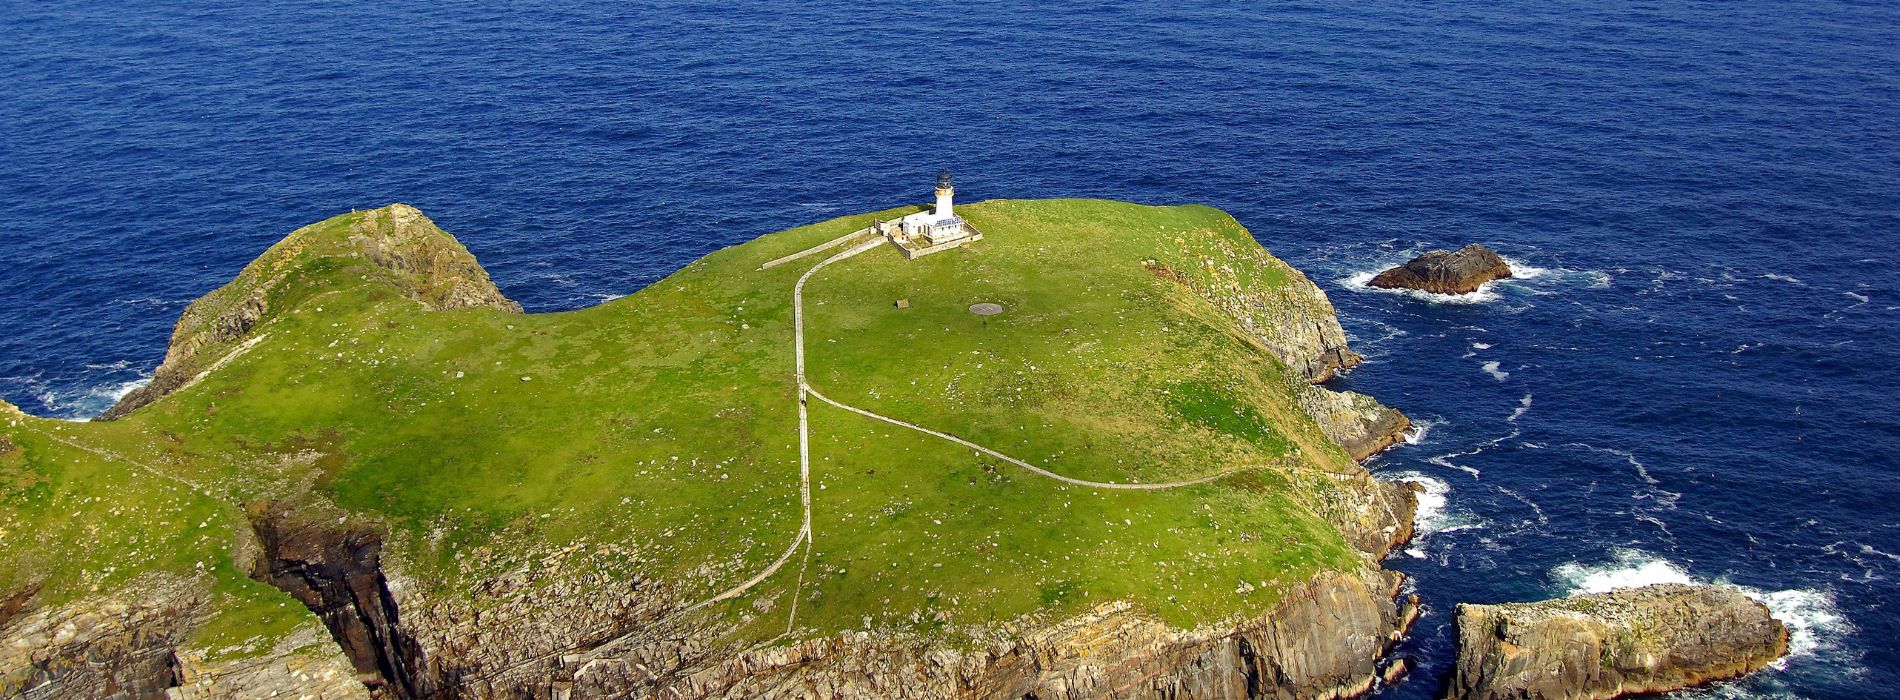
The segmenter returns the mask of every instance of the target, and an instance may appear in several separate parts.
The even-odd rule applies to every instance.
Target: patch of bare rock
[[[1514,275],[1508,264],[1494,251],[1482,245],[1473,243],[1455,251],[1431,250],[1401,265],[1381,272],[1369,282],[1370,286],[1391,289],[1409,289],[1433,293],[1457,295],[1475,292],[1485,283],[1498,279],[1510,278]]]
[[[1446,696],[1452,700],[1602,699],[1672,691],[1714,681],[1734,678],[1762,669],[1788,652],[1789,631],[1762,604],[1732,587],[1673,583],[1527,603],[1458,606],[1458,667]]]

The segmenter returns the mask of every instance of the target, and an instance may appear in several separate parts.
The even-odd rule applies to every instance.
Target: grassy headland
[[[14,448],[0,452],[0,595],[37,586],[43,605],[79,598],[154,571],[212,578],[218,614],[202,629],[206,644],[253,649],[309,616],[293,599],[246,576],[244,504],[268,499],[325,502],[389,527],[390,559],[432,596],[483,605],[484,583],[526,569],[547,580],[658,581],[682,601],[705,599],[750,577],[786,549],[802,520],[790,303],[794,281],[821,257],[759,271],[761,263],[864,227],[870,213],[793,229],[712,253],[638,293],[588,309],[542,315],[429,303],[458,293],[405,279],[362,252],[359,234],[388,209],[342,215],[298,231],[232,284],[268,287],[256,325],[206,344],[193,382],[115,422],[74,424],[16,415],[0,417],[0,432]],[[816,635],[869,625],[949,634],[1038,612],[1058,617],[1118,599],[1184,627],[1262,611],[1311,574],[1365,565],[1319,512],[1336,495],[1329,477],[1357,469],[1296,405],[1290,370],[1211,304],[1157,268],[1269,287],[1305,281],[1265,253],[1231,217],[1207,207],[1150,207],[1094,200],[991,201],[958,207],[988,238],[968,247],[908,262],[886,247],[826,267],[806,285],[808,379],[837,400],[959,436],[1066,475],[1098,481],[1159,482],[1233,471],[1220,481],[1159,492],[1102,491],[1057,482],[947,442],[811,402],[814,537],[810,554],[740,597],[713,608],[753,640],[781,635],[795,606],[799,628]],[[1003,304],[1005,313],[982,318],[967,311],[977,301]]]

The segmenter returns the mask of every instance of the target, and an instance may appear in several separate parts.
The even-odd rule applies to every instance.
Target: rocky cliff
[[[1465,294],[1477,291],[1484,283],[1497,279],[1510,278],[1513,274],[1510,268],[1497,253],[1479,244],[1470,244],[1456,251],[1434,250],[1422,254],[1400,266],[1381,272],[1368,283],[1372,286],[1382,288],[1409,289],[1442,294]]]
[[[1297,589],[1277,608],[1262,616],[1196,630],[1176,629],[1132,612],[1126,604],[1107,604],[1085,615],[1042,626],[1023,625],[1004,634],[1007,640],[970,650],[939,647],[913,637],[870,631],[741,653],[736,656],[656,674],[651,669],[618,657],[577,660],[572,669],[571,697],[608,697],[623,689],[635,689],[634,697],[734,698],[1035,698],[1046,700],[1117,698],[1340,698],[1361,695],[1379,683],[1381,656],[1398,640],[1412,612],[1393,603],[1400,574],[1363,577],[1343,574],[1321,577]]]
[[[1250,250],[1217,241],[1211,243],[1198,241],[1200,265],[1189,271],[1150,261],[1147,266],[1156,276],[1177,282],[1225,313],[1252,341],[1285,364],[1305,384],[1294,389],[1301,408],[1313,418],[1325,434],[1357,460],[1362,461],[1402,440],[1411,423],[1405,415],[1364,394],[1330,389],[1320,385],[1364,360],[1350,349],[1345,332],[1327,295],[1301,272],[1257,247]],[[1285,280],[1276,285],[1265,280]]]
[[[249,347],[245,342],[254,339],[259,328],[297,280],[303,264],[319,254],[330,260],[363,261],[379,280],[425,306],[433,309],[490,308],[519,313],[522,307],[502,295],[470,252],[416,209],[401,203],[370,211],[356,219],[345,236],[339,237],[318,230],[321,224],[300,228],[272,247],[243,270],[237,278],[190,304],[176,325],[164,359],[149,383],[131,392],[94,420],[115,420],[191,383],[202,373]]]
[[[551,565],[535,576],[540,595],[524,595],[506,576],[478,584],[496,593],[481,610],[428,597],[418,585],[379,569],[376,540],[360,528],[328,517],[271,506],[255,509],[269,578],[317,610],[372,687],[388,698],[589,698],[1033,698],[1075,700],[1107,698],[1345,698],[1365,693],[1392,670],[1383,656],[1417,617],[1416,601],[1397,598],[1402,574],[1380,571],[1325,574],[1295,588],[1279,604],[1259,615],[1195,629],[1174,628],[1121,603],[1110,603],[1078,617],[1054,620],[1031,616],[986,630],[987,644],[971,649],[897,630],[874,629],[761,647],[739,647],[720,641],[722,624],[709,615],[679,610],[678,599],[663,587],[642,584],[600,589]],[[1409,537],[1409,520],[1377,531]],[[1400,541],[1387,538],[1376,544],[1380,552]]]
[[[1787,652],[1788,632],[1761,603],[1730,587],[1664,584],[1532,603],[1458,606],[1458,667],[1447,697],[1456,699],[1579,698],[1600,699],[1669,691],[1757,671]]]

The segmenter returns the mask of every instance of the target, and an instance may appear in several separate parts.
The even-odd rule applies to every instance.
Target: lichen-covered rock
[[[1477,291],[1484,283],[1497,279],[1509,278],[1513,274],[1507,263],[1495,252],[1480,244],[1470,244],[1456,251],[1431,250],[1400,266],[1389,269],[1374,277],[1369,283],[1373,287],[1410,289],[1441,294],[1464,294]]]
[[[1730,587],[1674,583],[1531,603],[1458,606],[1458,667],[1447,697],[1460,700],[1589,698],[1598,699],[1671,691],[1712,681],[1737,677],[1761,669],[1787,652],[1788,630],[1761,603]]]
[[[132,391],[94,420],[116,420],[191,383],[198,375],[244,350],[260,338],[256,333],[283,300],[305,261],[320,256],[364,260],[398,291],[431,309],[491,308],[519,314],[521,307],[501,294],[470,252],[415,208],[399,203],[299,228],[251,263],[231,282],[189,304],[176,325],[164,359],[148,383]],[[348,224],[340,232],[338,220]]]

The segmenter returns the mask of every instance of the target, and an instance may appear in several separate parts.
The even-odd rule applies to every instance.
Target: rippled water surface
[[[43,4],[0,1],[0,393],[36,413],[78,418],[100,410],[156,366],[175,315],[291,229],[348,209],[401,201],[419,206],[475,250],[507,293],[534,310],[572,309],[636,290],[701,254],[788,226],[922,199],[937,168],[954,169],[962,198],[1085,196],[1222,206],[1328,290],[1369,362],[1343,382],[1404,409],[1429,429],[1373,468],[1428,483],[1427,535],[1393,564],[1412,574],[1431,611],[1405,650],[1422,670],[1381,697],[1433,698],[1449,669],[1451,604],[1525,599],[1646,581],[1715,579],[1751,588],[1795,629],[1795,653],[1778,669],[1700,696],[1894,697],[1900,498],[1900,369],[1900,7],[1890,2],[1373,2],[1253,6],[1186,2],[1085,10],[978,3],[914,3],[848,8],[781,2],[596,6],[578,3],[383,5],[346,12],[313,3]],[[1476,241],[1497,246],[1527,274],[1459,303],[1364,289],[1367,274],[1428,248]]]

